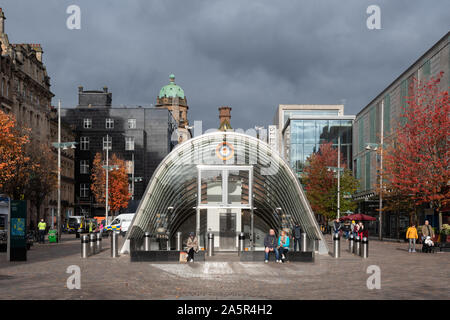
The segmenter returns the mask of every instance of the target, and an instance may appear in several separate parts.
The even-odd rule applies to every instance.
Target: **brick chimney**
[[[231,116],[231,112],[232,108],[228,106],[222,106],[218,108],[219,110],[219,117],[220,125],[219,130],[224,131],[226,131],[232,129],[230,124]]]
[[[219,122],[222,124],[225,120],[229,123],[230,123],[231,117],[231,112],[232,108],[227,106],[222,106],[218,108],[219,110]]]
[[[4,23],[6,19],[6,18],[4,14],[4,12],[2,8],[0,8],[0,34],[4,34],[5,32]]]

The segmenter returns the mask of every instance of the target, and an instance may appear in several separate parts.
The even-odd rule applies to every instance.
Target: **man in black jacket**
[[[269,258],[269,254],[270,252],[274,252],[276,257],[276,262],[280,262],[279,257],[279,253],[277,248],[278,242],[275,233],[274,229],[270,229],[269,234],[264,238],[265,254],[265,263],[268,263]]]
[[[298,243],[299,252],[301,249],[300,245],[301,241],[301,230],[300,226],[298,222],[296,222],[292,230],[292,232],[294,243],[294,251],[297,251],[297,245]]]

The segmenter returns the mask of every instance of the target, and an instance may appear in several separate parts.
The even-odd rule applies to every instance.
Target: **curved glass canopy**
[[[297,221],[309,239],[320,240],[319,253],[328,252],[323,236],[298,179],[287,163],[266,143],[254,137],[240,133],[219,131],[198,136],[179,145],[162,161],[152,176],[125,239],[141,242],[146,231],[153,235],[164,234],[171,240],[187,221],[195,222],[195,232],[200,233],[200,210],[238,210],[239,213],[251,215],[251,227],[249,236],[254,242],[253,215],[258,218],[259,224],[266,233],[270,227],[276,230],[291,229]],[[126,242],[121,252],[127,252]],[[214,193],[215,189],[223,191]]]

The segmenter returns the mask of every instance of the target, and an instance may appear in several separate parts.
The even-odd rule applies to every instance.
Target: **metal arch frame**
[[[145,231],[155,232],[158,216],[167,215],[168,207],[173,206],[171,221],[176,225],[180,220],[177,216],[191,210],[196,199],[200,193],[194,184],[197,174],[197,165],[204,165],[215,158],[215,155],[211,155],[211,148],[221,141],[230,141],[244,156],[243,162],[242,166],[253,165],[253,180],[251,200],[252,204],[250,210],[254,210],[253,203],[259,208],[255,211],[266,221],[277,223],[272,211],[277,207],[282,207],[290,222],[297,220],[310,238],[322,240],[324,253],[327,247],[313,213],[299,182],[295,174],[284,159],[266,143],[258,139],[241,133],[231,132],[213,132],[190,139],[179,145],[169,154],[163,160],[156,169],[140,203],[130,228],[126,235],[126,240],[134,238],[141,238]],[[270,165],[277,170],[274,175],[263,175],[261,169]],[[120,252],[127,252],[127,240]],[[230,165],[234,170],[242,164]],[[250,163],[249,159],[255,156],[255,163]],[[228,166],[229,162],[222,163]],[[219,165],[216,161],[214,165]]]

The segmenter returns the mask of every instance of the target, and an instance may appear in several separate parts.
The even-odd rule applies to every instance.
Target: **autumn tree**
[[[302,177],[302,182],[305,186],[306,194],[313,210],[317,214],[321,214],[328,220],[335,218],[337,211],[337,181],[336,174],[328,168],[337,166],[338,158],[338,151],[330,142],[321,145],[319,151],[312,154],[307,160]],[[344,169],[341,173],[340,186],[340,210],[345,211],[349,210],[354,211],[357,205],[347,196],[353,194],[356,190],[359,182],[354,178],[351,171],[347,168],[341,153],[341,160],[340,167]]]
[[[116,212],[123,208],[126,208],[131,197],[128,187],[128,174],[126,173],[125,160],[119,159],[114,153],[109,161],[109,166],[117,166],[117,169],[109,170],[108,185],[108,196],[109,208],[114,212]],[[106,172],[103,166],[104,164],[101,153],[97,153],[94,159],[91,178],[92,183],[91,186],[91,190],[98,204],[99,203],[105,205],[106,179]]]
[[[411,200],[417,206],[427,203],[439,213],[439,227],[442,227],[442,214],[440,210],[450,198],[448,183],[450,179],[450,168],[449,164],[450,151],[448,141],[450,134],[450,108],[448,91],[440,91],[439,86],[443,73],[442,71],[438,76],[426,82],[419,82],[414,78],[409,91],[411,93],[407,99],[407,103],[403,110],[394,133],[393,143],[385,147],[385,162],[383,170],[383,176],[387,186],[386,190],[398,196]]]
[[[0,191],[7,194],[13,199],[18,200],[22,198],[25,192],[25,189],[28,183],[28,179],[33,165],[30,158],[27,154],[26,149],[30,141],[29,136],[30,130],[25,128],[18,127],[14,116],[6,114],[0,110]]]
[[[50,147],[44,144],[39,145],[37,144],[32,144],[26,149],[33,165],[33,167],[29,169],[28,183],[25,189],[25,197],[35,206],[37,214],[37,221],[40,221],[40,210],[45,198],[57,188],[57,163],[53,152]]]

